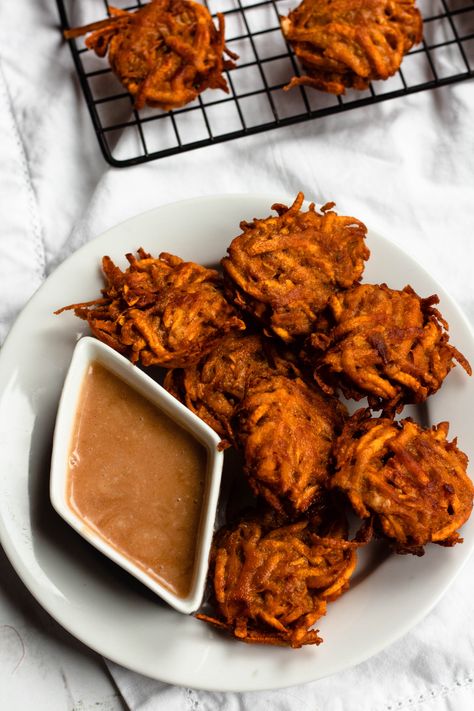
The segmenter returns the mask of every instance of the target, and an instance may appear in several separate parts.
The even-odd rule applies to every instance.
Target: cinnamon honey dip
[[[67,482],[67,495],[69,506],[87,525],[119,552],[179,597],[186,597],[191,588],[206,477],[207,457],[206,448],[189,433],[126,383],[96,362],[91,365],[84,379],[71,443]]]

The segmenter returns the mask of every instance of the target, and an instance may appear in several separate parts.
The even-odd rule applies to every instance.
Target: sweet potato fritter
[[[94,336],[127,357],[134,363],[140,361],[144,366],[184,367],[197,361],[215,345],[222,336],[232,330],[243,330],[245,325],[224,297],[220,278],[216,271],[165,253],[156,258],[139,248],[137,258],[131,254],[126,255],[130,265],[124,272],[106,255],[101,263],[107,285],[102,290],[103,297],[89,302],[70,305],[56,312],[73,309],[78,317],[87,321]]]
[[[175,369],[168,371],[164,381],[164,387],[217,432],[225,443],[233,443],[235,439],[232,420],[238,406],[244,395],[249,379],[274,373],[297,373],[298,369],[287,354],[278,349],[273,341],[258,334],[249,334],[245,333],[230,333],[220,340],[215,348],[196,364],[183,369]]]
[[[346,397],[358,400],[367,395],[371,406],[375,408],[384,407],[387,411],[401,409],[403,404],[424,402],[430,394],[437,391],[456,360],[471,375],[471,369],[466,359],[449,342],[448,325],[434,306],[440,300],[434,295],[422,300],[408,285],[401,291],[388,288],[385,284],[379,285],[362,284],[330,298],[329,305],[336,324],[329,336],[315,334],[311,340],[317,349],[325,349],[323,356],[316,363],[316,379],[326,392],[332,392],[338,384]]]
[[[240,223],[242,234],[235,238],[228,249],[228,255],[222,261],[228,292],[239,307],[256,317],[269,330],[287,342],[309,334],[331,295],[356,283],[361,277],[369,252],[364,242],[366,227],[354,217],[339,216],[331,209],[335,203],[327,203],[319,214],[312,203],[306,212],[301,211],[304,196],[300,192],[291,208],[278,204],[272,206],[279,216]]]
[[[110,7],[111,16],[103,21],[66,31],[64,35],[68,39],[91,32],[84,43],[101,58],[107,54],[111,69],[134,98],[135,109],[142,109],[146,104],[168,111],[182,106],[192,101],[207,88],[218,89],[228,92],[228,86],[222,72],[235,66],[231,60],[225,60],[223,54],[236,59],[235,55],[225,47],[224,32],[224,15],[218,14],[218,29],[214,26],[210,13],[206,7],[192,0],[154,0],[132,12]]]
[[[242,641],[287,646],[298,648],[304,645],[322,643],[317,630],[310,629],[320,617],[325,614],[327,601],[333,600],[348,588],[349,581],[356,564],[356,550],[358,543],[344,540],[340,537],[320,537],[308,519],[281,527],[268,527],[266,519],[262,518],[240,521],[237,526],[218,531],[213,547],[211,565],[216,609],[216,617],[198,614],[198,618],[227,631]]]
[[[466,455],[458,449],[456,439],[451,442],[447,441],[448,427],[447,421],[426,430],[409,419],[396,422],[388,418],[371,418],[368,411],[359,411],[347,423],[335,446],[336,472],[331,484],[346,492],[357,514],[362,518],[374,515],[382,533],[393,541],[398,552],[422,555],[424,545],[431,541],[447,547],[463,540],[456,531],[468,518],[473,506],[474,487],[466,472],[468,460]]]
[[[306,74],[292,79],[285,89],[304,84],[334,94],[343,94],[346,88],[362,90],[368,88],[370,81],[386,79],[397,71],[405,54],[422,39],[422,18],[413,0],[304,0],[299,6],[281,19],[282,32],[302,64]]]
[[[346,414],[344,406],[335,398],[328,397],[318,389],[311,387],[299,378],[292,380],[280,374],[250,382],[247,392],[237,412],[236,419],[237,439],[243,451],[245,462],[245,470],[252,488],[256,494],[262,496],[276,511],[300,512],[305,511],[328,484],[331,452],[334,440],[341,430]]]

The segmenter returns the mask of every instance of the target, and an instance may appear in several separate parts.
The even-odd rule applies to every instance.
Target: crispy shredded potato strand
[[[216,617],[200,614],[197,617],[229,632],[239,639],[246,642],[288,646],[298,648],[304,645],[322,643],[317,631],[311,628],[320,617],[325,614],[327,601],[335,599],[347,589],[356,563],[356,549],[359,544],[336,537],[321,537],[314,532],[308,519],[280,527],[268,527],[265,517],[241,521],[236,527],[222,530],[216,535],[212,555],[212,577],[216,608]]]
[[[215,348],[196,364],[184,369],[175,369],[168,371],[164,381],[164,387],[172,394],[214,429],[221,437],[224,444],[235,443],[234,427],[232,419],[238,406],[244,395],[250,378],[275,373],[298,373],[298,369],[289,354],[285,352],[273,341],[258,334],[249,334],[245,333],[230,333],[220,340]]]
[[[145,366],[184,367],[197,361],[215,345],[223,335],[232,330],[242,330],[246,326],[223,296],[219,274],[215,271],[164,252],[157,259],[139,248],[137,258],[131,254],[126,255],[130,265],[124,272],[107,256],[103,258],[102,267],[106,285],[102,291],[103,297],[86,303],[70,305],[56,312],[73,309],[76,316],[87,321],[92,332],[97,338],[129,358],[133,363],[140,362]]]
[[[450,547],[462,540],[456,530],[468,519],[473,506],[474,487],[466,472],[468,461],[467,456],[457,448],[457,440],[447,441],[448,427],[447,421],[426,430],[409,419],[396,422],[388,418],[371,418],[368,411],[359,411],[347,423],[335,446],[336,472],[331,484],[346,493],[358,515],[363,518],[375,515],[383,533],[394,542],[398,552],[408,552],[423,555],[423,545],[431,542]]]
[[[327,392],[332,392],[338,384],[346,397],[358,399],[368,394],[370,406],[377,407],[383,406],[387,412],[403,408],[403,404],[424,402],[430,394],[437,391],[456,360],[471,375],[470,363],[448,342],[447,324],[434,306],[439,299],[434,295],[422,300],[409,285],[399,292],[384,285],[363,284],[331,298],[328,303],[334,318],[335,326],[326,340],[316,333],[312,340],[318,356],[321,348],[325,351],[322,358],[316,361],[316,379]]]
[[[250,383],[246,394],[238,410],[236,429],[239,443],[243,450],[246,474],[255,493],[262,496],[276,511],[305,511],[328,484],[330,471],[330,459],[333,442],[341,430],[346,414],[344,406],[335,398],[328,397],[318,389],[309,386],[300,379],[291,379],[282,375],[274,375]]]
[[[304,84],[333,94],[343,94],[346,88],[367,89],[371,80],[385,80],[397,71],[405,54],[422,39],[422,18],[413,0],[304,0],[299,6],[281,19],[282,32],[302,64],[306,74],[292,79],[285,89]]]
[[[135,108],[140,109],[147,104],[167,111],[183,106],[192,101],[207,88],[218,89],[228,92],[228,86],[222,72],[235,67],[233,61],[224,59],[224,54],[236,60],[235,55],[226,48],[224,37],[224,15],[218,14],[218,29],[214,25],[208,8],[192,0],[153,0],[132,12],[110,7],[111,17],[100,22],[66,31],[65,38],[73,38],[90,32],[85,44],[103,58],[107,53],[110,66],[121,82],[134,98]]]
[[[241,223],[242,234],[235,238],[228,249],[228,256],[222,260],[228,291],[238,307],[254,316],[271,332],[287,342],[309,334],[331,295],[356,283],[361,277],[369,252],[364,242],[366,227],[354,217],[338,216],[332,209],[334,203],[328,203],[318,213],[313,203],[305,213],[301,211],[304,196],[300,192],[290,209],[281,204],[272,205],[279,215]]]

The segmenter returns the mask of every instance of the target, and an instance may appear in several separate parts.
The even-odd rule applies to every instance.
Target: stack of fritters
[[[194,0],[153,0],[132,12],[110,7],[110,17],[96,23],[66,31],[65,38],[71,38],[90,33],[86,40],[86,46],[95,51],[98,56],[103,57],[107,54],[110,66],[121,82],[134,98],[135,109],[142,109],[146,104],[166,110],[176,109],[192,101],[207,88],[229,91],[222,71],[235,67],[234,62],[224,59],[224,53],[233,59],[237,57],[225,47],[223,14],[218,14],[219,28],[215,27],[208,9]]]
[[[244,641],[297,647],[322,641],[312,626],[325,612],[327,603],[347,589],[355,565],[357,547],[369,541],[373,531],[388,540],[396,551],[420,554],[430,541],[449,547],[462,540],[457,532],[471,513],[474,489],[466,473],[467,458],[447,436],[447,422],[427,430],[407,419],[396,423],[393,415],[409,402],[422,402],[439,388],[456,360],[470,373],[468,361],[448,342],[447,324],[434,306],[438,297],[421,298],[409,287],[397,291],[383,285],[358,284],[369,253],[365,244],[366,228],[358,219],[336,215],[329,203],[319,213],[313,205],[303,211],[301,192],[291,207],[275,204],[276,216],[240,223],[244,232],[233,240],[222,263],[226,285],[215,271],[164,253],[157,259],[139,249],[139,259],[127,254],[130,266],[123,272],[106,256],[102,262],[106,281],[102,298],[69,307],[88,322],[94,334],[135,362],[169,367],[164,386],[219,433],[223,445],[239,449],[245,475],[255,495],[253,514],[241,514],[215,535],[211,565],[212,611],[198,616]],[[367,409],[350,418],[335,394],[339,390],[354,400],[367,396],[370,407],[385,409],[378,419]],[[342,497],[367,524],[351,542],[338,497]]]
[[[346,88],[366,89],[371,81],[387,79],[397,71],[405,54],[422,39],[422,18],[413,0],[304,0],[301,4],[280,20],[282,32],[302,64],[306,74],[292,79],[286,89],[303,84],[334,94],[343,94]]]

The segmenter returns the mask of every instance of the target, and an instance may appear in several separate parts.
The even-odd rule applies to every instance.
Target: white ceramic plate
[[[253,690],[283,687],[321,678],[367,659],[403,635],[435,606],[474,547],[474,518],[463,528],[464,544],[448,549],[429,545],[424,557],[385,555],[381,546],[370,546],[363,556],[349,592],[329,607],[327,615],[318,625],[325,644],[296,650],[248,645],[226,638],[203,623],[166,607],[146,588],[90,546],[55,513],[49,501],[48,490],[52,437],[59,396],[77,338],[86,332],[86,326],[69,312],[55,317],[52,312],[63,305],[95,298],[101,286],[99,263],[105,253],[124,265],[123,255],[141,246],[152,252],[169,251],[204,264],[216,263],[224,254],[232,237],[239,233],[239,220],[267,216],[273,202],[286,202],[283,196],[234,195],[202,198],[165,206],[124,222],[80,249],[51,275],[21,313],[0,354],[0,540],[20,577],[44,608],[71,633],[98,652],[127,667],[162,681],[210,690]],[[370,232],[367,241],[372,253],[363,280],[387,283],[397,289],[409,282],[421,296],[439,293],[442,312],[450,323],[452,341],[474,364],[474,341],[468,325],[453,302],[427,273],[391,243]],[[451,421],[451,436],[458,435],[461,448],[474,460],[472,429],[473,420],[474,384],[458,366],[450,374],[442,388],[417,415],[426,422]]]

